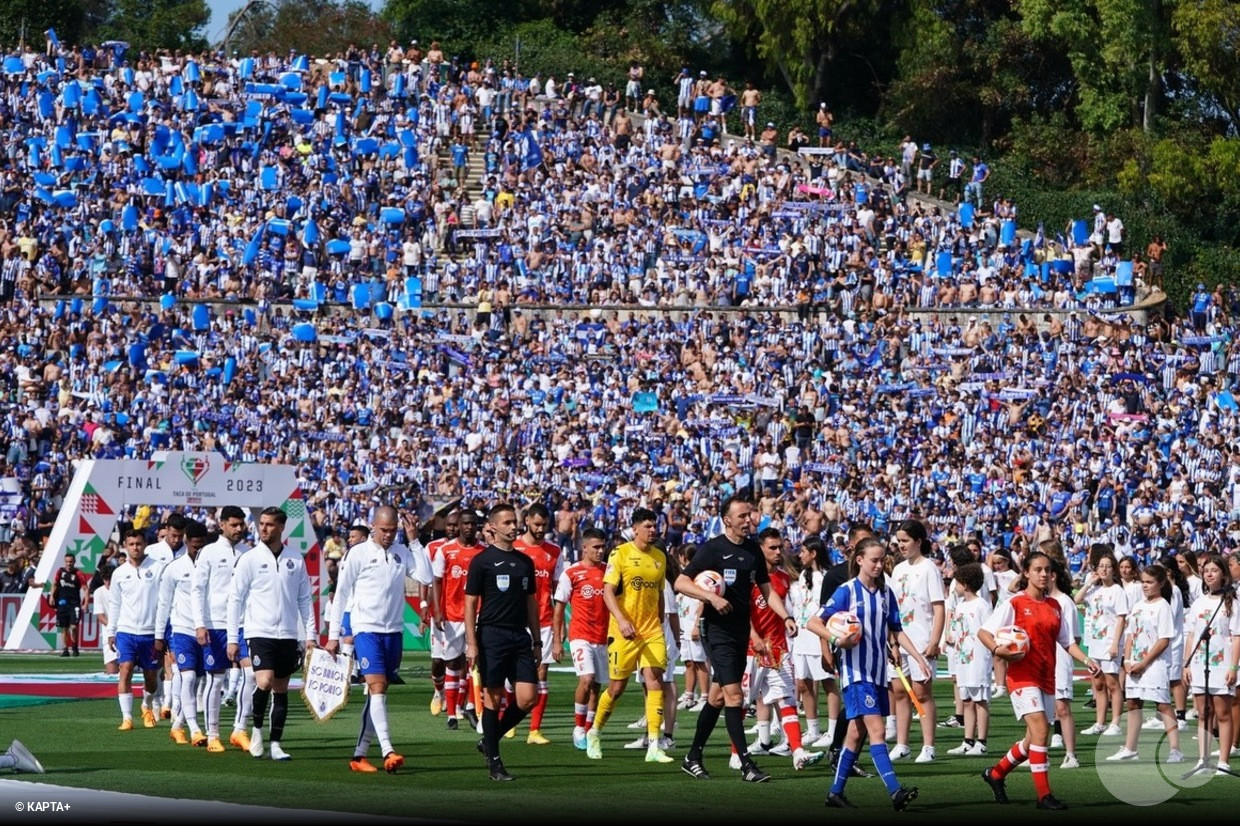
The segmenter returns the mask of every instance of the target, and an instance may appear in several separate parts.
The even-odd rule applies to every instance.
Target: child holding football
[[[1020,584],[1022,590],[1005,603],[999,603],[978,634],[979,641],[995,656],[1008,660],[1007,687],[1014,712],[1026,725],[1025,737],[1015,743],[999,763],[983,772],[981,777],[990,787],[997,803],[1008,804],[1005,781],[1009,773],[1028,758],[1031,765],[1033,782],[1038,795],[1037,809],[1063,810],[1068,807],[1052,795],[1048,777],[1048,746],[1051,716],[1054,706],[1056,651],[1061,646],[1078,661],[1086,665],[1091,675],[1097,673],[1099,665],[1077,645],[1058,602],[1049,596],[1053,572],[1051,557],[1040,551],[1033,551],[1026,556]],[[1028,637],[1027,651],[1022,653],[1010,645],[997,645],[995,637],[997,632],[1015,624],[1017,619]]]

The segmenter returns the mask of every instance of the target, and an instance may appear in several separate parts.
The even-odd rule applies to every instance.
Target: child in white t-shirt
[[[989,723],[989,703],[991,696],[992,654],[977,638],[977,631],[990,616],[992,609],[990,601],[978,595],[985,582],[984,573],[979,563],[969,563],[956,569],[953,585],[956,599],[948,624],[947,640],[952,652],[958,698],[962,701],[964,739],[961,745],[948,751],[949,754],[976,756],[987,754],[986,741]]]
[[[1170,683],[1171,646],[1175,631],[1171,606],[1172,588],[1169,574],[1163,565],[1154,564],[1147,567],[1140,575],[1144,600],[1130,608],[1126,622],[1127,640],[1124,656],[1124,668],[1126,672],[1127,724],[1125,744],[1114,754],[1105,759],[1109,761],[1134,761],[1140,758],[1137,748],[1143,718],[1142,709],[1146,701],[1155,703],[1159,716],[1164,722],[1171,749],[1163,762],[1174,763],[1183,762],[1184,758],[1179,749],[1178,725],[1171,708]]]

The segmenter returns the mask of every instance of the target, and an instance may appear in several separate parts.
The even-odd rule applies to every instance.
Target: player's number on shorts
[[[586,653],[584,649],[579,648],[574,652],[574,656],[577,663],[583,663],[585,658],[585,653]]]

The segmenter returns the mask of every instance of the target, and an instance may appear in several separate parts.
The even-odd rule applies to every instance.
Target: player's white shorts
[[[928,674],[921,667],[918,660],[912,658],[905,653],[901,653],[900,665],[910,682],[924,682],[932,679],[937,668],[937,659],[926,658],[930,670]],[[898,675],[890,674],[893,680],[899,681]]]
[[[1166,680],[1151,680],[1145,683],[1138,679],[1134,680],[1133,675],[1129,673],[1124,692],[1126,700],[1136,700],[1145,701],[1157,704],[1168,704],[1171,700],[1170,686]]]
[[[1102,674],[1118,675],[1121,670],[1121,658],[1119,656],[1112,658],[1094,657],[1098,663]]]
[[[1041,691],[1037,686],[1023,686],[1010,692],[1009,696],[1015,715],[1019,720],[1032,713],[1042,713],[1048,721],[1054,720],[1054,697]]]
[[[821,681],[835,678],[835,675],[830,673],[823,667],[821,654],[792,654],[794,677],[799,680],[811,679],[817,681]]]
[[[958,698],[963,701],[982,702],[988,703],[992,697],[991,686],[988,684],[980,686],[967,686],[957,685],[956,689]]]
[[[687,663],[691,662],[698,663],[706,662],[706,653],[700,637],[696,640],[682,636],[679,642],[681,661]]]
[[[606,643],[591,643],[585,640],[575,639],[569,643],[575,672],[578,677],[592,676],[595,682],[607,682],[608,672]]]
[[[116,650],[106,643],[106,638],[101,647],[103,654],[103,662],[105,666],[110,663],[117,662],[119,656]]]
[[[436,657],[436,646],[438,646],[438,659],[452,660],[464,654],[465,650],[465,622],[445,621],[442,630],[433,625],[432,634],[432,657]]]
[[[746,702],[753,702],[759,699],[768,704],[774,704],[783,699],[793,700],[796,696],[790,655],[786,655],[780,667],[776,668],[759,665],[756,657],[747,657],[747,668],[742,680],[742,690],[745,694]]]

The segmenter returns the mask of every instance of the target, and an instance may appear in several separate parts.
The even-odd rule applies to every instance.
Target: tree
[[[284,53],[291,49],[301,54],[322,55],[343,51],[350,43],[365,48],[377,43],[382,49],[392,38],[391,26],[361,0],[276,0],[257,4],[237,23],[229,47],[243,54],[251,51]],[[230,18],[230,25],[235,19],[236,11]]]
[[[1217,106],[1227,113],[1233,130],[1240,129],[1240,6],[1232,0],[1186,0],[1177,5],[1172,14],[1172,26],[1175,33],[1174,42],[1182,57],[1184,68],[1188,74],[1195,77],[1198,87],[1213,99]]]
[[[792,92],[801,108],[829,98],[829,71],[844,45],[864,42],[875,31],[866,24],[880,25],[878,11],[882,0],[714,0],[711,10],[729,26],[737,42],[755,44],[757,55],[771,66]]]
[[[883,113],[905,132],[983,144],[1006,132],[1013,119],[1039,111],[1061,110],[1071,77],[1060,54],[1033,44],[1007,0],[913,0],[911,17],[897,29],[896,42],[899,47],[897,70],[885,96]]]
[[[102,18],[102,3],[97,0],[3,0],[0,4],[0,43],[16,45],[24,30],[25,42],[40,51],[44,43],[44,32],[50,28],[55,29],[60,40],[68,44],[82,42],[92,35]]]
[[[1162,76],[1168,57],[1163,45],[1170,40],[1170,20],[1161,0],[1022,0],[1019,6],[1023,28],[1039,44],[1066,51],[1074,75],[1077,93],[1075,111],[1082,126],[1090,132],[1101,133],[1132,125],[1140,125],[1147,131],[1151,130],[1163,98]]]
[[[407,44],[410,39],[419,39],[424,47],[433,39],[439,39],[447,55],[461,51],[472,52],[478,43],[501,35],[517,24],[531,19],[525,4],[520,0],[386,0],[381,15],[392,27],[400,41]]]
[[[602,10],[580,37],[588,54],[608,60],[622,76],[630,61],[639,62],[656,85],[670,81],[682,66],[727,68],[731,76],[736,64],[726,59],[729,43],[723,27],[709,17],[705,0],[686,0],[670,3],[653,0],[631,0],[622,7]],[[725,59],[720,61],[721,51]]]
[[[205,49],[208,45],[203,33],[210,16],[205,0],[113,0],[112,7],[99,32],[99,39],[114,39],[128,41],[135,50],[169,49],[196,52]]]

